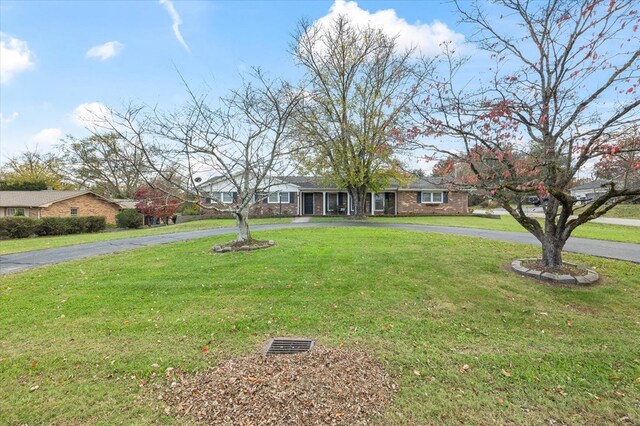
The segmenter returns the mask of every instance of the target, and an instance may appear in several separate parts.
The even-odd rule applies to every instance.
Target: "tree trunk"
[[[541,240],[542,246],[542,261],[545,267],[562,267],[563,263],[562,258],[562,250],[566,242],[559,238],[555,237],[551,235],[545,234]]]
[[[366,218],[366,187],[359,187],[357,188],[348,188],[348,191],[352,198],[354,203],[354,217],[360,219]]]
[[[248,221],[248,208],[236,212],[235,214],[237,222],[238,230],[237,239],[236,237],[236,242],[241,243],[245,243],[250,242],[251,238]]]

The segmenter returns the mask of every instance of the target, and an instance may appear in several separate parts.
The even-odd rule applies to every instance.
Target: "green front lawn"
[[[395,223],[400,223],[430,225],[474,228],[505,231],[520,232],[528,232],[510,216],[503,216],[499,219],[493,219],[480,217],[464,216],[420,216],[416,217],[369,217],[366,222]],[[634,243],[640,243],[640,228],[636,227],[593,223],[588,223],[577,228],[571,235],[575,237]],[[312,222],[337,221],[351,220],[343,217],[313,217]]]
[[[640,265],[578,255],[565,255],[566,259],[596,268],[603,276],[603,283],[589,289],[557,288],[513,275],[506,267],[513,258],[539,255],[535,247],[470,238],[386,229],[322,228],[255,232],[257,238],[277,240],[277,247],[249,253],[210,254],[207,249],[229,236],[196,240],[78,261],[0,278],[0,412],[6,424],[116,424],[185,423],[166,416],[154,386],[166,385],[163,375],[154,376],[153,363],[190,372],[207,368],[230,356],[257,351],[270,336],[311,336],[325,345],[360,345],[386,364],[400,387],[381,425],[497,424],[640,424],[640,347],[637,342],[640,319]]]
[[[0,241],[0,255],[28,251],[52,248],[101,241],[107,241],[128,238],[207,229],[225,227],[231,227],[236,225],[235,219],[212,219],[206,220],[194,221],[175,225],[129,230],[96,233],[47,237],[38,237],[14,240]],[[289,223],[293,220],[290,218],[273,218],[269,219],[251,219],[250,223],[255,225],[262,224]]]
[[[607,213],[605,217],[617,218],[640,219],[640,204],[619,204]]]

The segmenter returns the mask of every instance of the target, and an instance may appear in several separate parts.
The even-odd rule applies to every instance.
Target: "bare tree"
[[[267,194],[276,181],[275,177],[290,170],[290,142],[288,127],[290,120],[302,97],[302,92],[284,82],[268,80],[260,70],[254,70],[251,81],[245,81],[241,88],[217,100],[214,105],[209,105],[207,94],[198,94],[185,84],[190,101],[181,108],[166,111],[131,105],[122,112],[114,111],[106,127],[141,152],[158,177],[172,183],[176,191],[172,194],[188,202],[193,202],[186,194],[195,194],[196,204],[202,209],[230,213],[236,218],[238,227],[237,244],[251,243],[248,219],[250,206]],[[197,184],[201,176],[213,177],[228,184],[230,191],[236,192],[236,197],[228,203],[214,197]],[[148,185],[154,186],[152,181],[147,181]]]
[[[428,63],[418,56],[414,50],[400,50],[394,37],[386,36],[381,30],[368,27],[359,27],[343,15],[324,26],[303,21],[299,25],[291,51],[306,73],[308,95],[296,119],[296,127],[300,140],[310,143],[311,149],[300,158],[304,168],[322,176],[330,183],[348,191],[354,202],[355,216],[364,218],[366,193],[386,186],[391,178],[401,179],[404,175],[394,155],[399,147],[397,129],[406,126],[410,104],[429,71]]]
[[[123,140],[116,133],[96,134],[81,140],[68,135],[61,146],[65,162],[71,170],[70,177],[78,187],[90,189],[104,196],[112,198],[133,198],[137,188],[144,182],[142,174],[149,174],[144,155],[136,147]]]
[[[578,172],[605,155],[616,155],[619,151],[617,134],[623,129],[639,122],[640,60],[637,1],[588,1],[548,0],[537,2],[518,0],[495,0],[490,2],[492,16],[484,8],[488,2],[456,2],[462,21],[477,28],[476,39],[480,54],[485,54],[491,68],[480,74],[461,56],[449,51],[442,63],[443,71],[429,80],[429,94],[416,108],[421,113],[420,131],[416,135],[424,147],[467,163],[473,173],[470,183],[487,190],[518,222],[541,242],[543,264],[549,267],[562,266],[562,250],[571,233],[579,226],[606,213],[617,204],[640,194],[640,188],[613,180],[606,184],[606,192],[577,212],[577,200],[569,194]],[[522,201],[534,194],[545,200],[543,223],[525,213]],[[515,198],[516,206],[509,204]]]

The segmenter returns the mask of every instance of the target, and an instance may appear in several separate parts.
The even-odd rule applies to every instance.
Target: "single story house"
[[[252,216],[348,216],[354,214],[354,205],[350,195],[346,190],[324,185],[320,178],[300,176],[277,177],[269,193],[257,198],[250,210]],[[371,216],[424,215],[447,215],[468,214],[468,195],[467,191],[450,188],[445,178],[438,177],[416,178],[406,186],[393,182],[386,188],[378,192],[368,192],[366,196],[366,213]],[[215,177],[200,185],[200,191],[206,195],[203,205],[212,204],[215,199],[230,204],[236,201],[237,194],[226,180]],[[211,215],[225,215],[212,212]]]
[[[25,216],[37,218],[52,217],[93,216],[104,216],[108,224],[115,224],[115,217],[122,207],[117,203],[107,199],[87,190],[69,191],[47,190],[39,191],[0,191],[0,217],[7,216],[14,216],[20,213]]]
[[[572,197],[580,199],[594,199],[606,193],[610,189],[606,185],[610,183],[610,181],[601,179],[598,179],[593,181],[579,185],[569,190]]]

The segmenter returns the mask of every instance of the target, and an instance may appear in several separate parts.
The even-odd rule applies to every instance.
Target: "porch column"
[[[398,214],[398,199],[399,193],[397,190],[394,195],[395,201],[395,206],[394,215],[397,216]]]
[[[373,192],[371,192],[371,215],[374,216],[375,214],[375,193]]]
[[[349,215],[350,215],[350,208],[351,204],[350,195],[348,191],[347,193],[347,197],[346,214]]]
[[[326,215],[326,192],[322,192],[322,200],[323,212],[322,214],[323,216]]]

